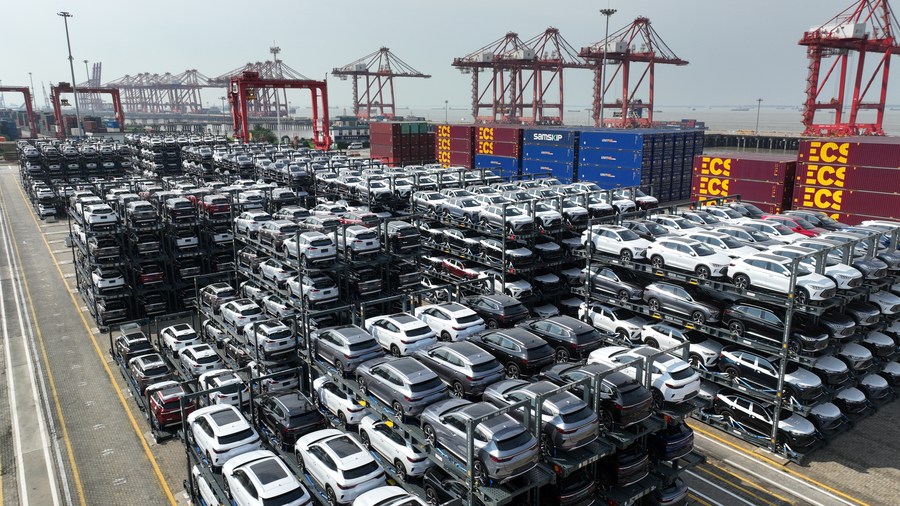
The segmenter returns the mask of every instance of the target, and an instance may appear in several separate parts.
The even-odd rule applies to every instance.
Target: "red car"
[[[351,211],[344,214],[340,217],[340,223],[347,225],[360,225],[369,228],[377,227],[380,223],[378,216],[373,213],[362,212],[358,211]]]
[[[199,202],[199,207],[208,214],[226,214],[230,212],[231,206],[231,201],[225,195],[217,194],[203,196],[205,197]]]
[[[450,257],[447,257],[442,260],[442,266],[444,270],[453,275],[464,278],[473,279],[478,278],[479,272],[473,269],[471,263],[462,260]]]
[[[790,229],[794,232],[810,237],[815,237],[829,231],[815,226],[811,223],[797,216],[777,215],[766,214],[760,219],[777,221]]]
[[[152,417],[157,427],[166,427],[181,424],[182,420],[181,415],[181,398],[187,394],[182,386],[176,382],[172,381],[166,381],[151,385],[147,390]],[[194,401],[185,401],[184,414],[189,415],[195,408]]]

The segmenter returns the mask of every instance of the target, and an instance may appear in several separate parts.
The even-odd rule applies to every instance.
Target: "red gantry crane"
[[[809,69],[803,113],[804,135],[820,136],[885,135],[882,127],[885,108],[890,59],[900,48],[893,36],[892,26],[898,24],[887,0],[859,0],[824,24],[804,33],[799,44],[807,47]],[[829,110],[834,112],[833,122],[816,122],[816,111]],[[877,113],[873,123],[861,123],[859,113],[865,110],[873,110]],[[824,89],[829,81],[836,82],[836,94],[830,98],[823,100]],[[849,106],[849,117],[844,116],[847,87],[852,81],[853,93]],[[873,70],[866,71],[866,53],[874,53],[877,62]],[[866,97],[874,84],[876,88],[873,94],[878,96],[867,103]],[[823,60],[832,57],[833,61],[823,73]],[[855,69],[851,61],[856,58]],[[836,78],[833,74],[839,69]]]
[[[6,92],[15,93],[22,93],[24,97],[30,135],[31,138],[37,138],[38,133],[35,122],[31,93],[28,87],[20,87],[0,86],[0,93]]]
[[[588,64],[579,57],[575,49],[562,37],[557,28],[551,28],[527,41],[522,41],[516,32],[509,32],[502,38],[452,62],[463,74],[472,74],[472,114],[476,122],[495,123],[549,124],[562,124],[564,107],[563,72],[564,68],[591,68]],[[478,75],[482,72],[489,73],[489,79],[481,86]]]
[[[280,90],[295,89],[310,89],[312,97],[312,120],[313,140],[317,149],[329,150],[331,143],[329,132],[329,120],[326,81],[318,81],[306,79],[276,79],[266,78],[253,71],[245,71],[238,75],[230,78],[228,98],[232,108],[232,114],[235,139],[245,142],[250,141],[250,134],[248,120],[251,104],[257,102],[261,96],[272,96]]]
[[[51,86],[51,98],[57,129],[57,138],[64,139],[66,130],[61,108],[61,94],[66,93],[75,93],[70,83],[61,82],[55,86]],[[79,94],[107,94],[111,95],[113,108],[113,112],[118,122],[120,132],[124,132],[125,122],[119,90],[115,88],[101,87],[79,88],[77,90]]]
[[[676,56],[652,27],[648,17],[638,17],[629,25],[609,35],[606,39],[587,47],[582,48],[578,55],[593,63],[595,73],[592,115],[596,126],[600,126],[600,108],[610,108],[614,110],[613,117],[608,120],[604,119],[605,125],[629,128],[651,126],[653,122],[655,83],[655,64],[662,64],[682,66],[690,63]],[[613,83],[616,79],[621,79],[621,94],[612,102],[602,103]],[[631,87],[632,63],[646,65],[636,82]],[[613,71],[602,71],[605,47],[606,65],[616,65]],[[646,81],[647,98],[638,98],[637,95]]]
[[[420,72],[413,68],[395,55],[385,46],[380,49],[342,67],[333,69],[331,73],[343,80],[352,77],[354,114],[361,119],[370,119],[373,115],[373,111],[377,111],[377,115],[390,119],[395,118],[395,98],[393,78],[397,77],[430,78],[431,76]],[[360,99],[358,82],[360,77],[365,77],[365,89],[361,104]]]
[[[200,113],[202,108],[200,90],[211,86],[207,77],[195,69],[191,69],[178,74],[165,73],[161,74],[140,73],[135,75],[128,75],[110,82],[106,86],[118,88],[122,93],[122,101],[125,108],[129,113]],[[219,86],[224,88],[228,85],[224,83]]]
[[[242,67],[210,79],[208,85],[230,89],[230,83],[235,78],[240,77],[247,72],[256,73],[260,79],[278,81],[301,81],[321,83],[325,81],[314,81],[296,71],[287,65],[280,59],[276,58],[272,61],[249,63]],[[276,109],[280,110],[279,117],[286,117],[290,114],[285,88],[273,87],[267,87],[259,90],[255,100],[248,104],[248,115],[258,117],[276,117]]]

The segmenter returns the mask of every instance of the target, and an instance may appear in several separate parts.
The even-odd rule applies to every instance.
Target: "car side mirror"
[[[697,255],[697,253],[692,251],[690,254],[692,257],[696,257]]]
[[[790,277],[791,275],[792,274],[788,271],[784,271],[783,274],[786,277]]]
[[[617,237],[617,242],[621,242],[622,241],[621,237]]]

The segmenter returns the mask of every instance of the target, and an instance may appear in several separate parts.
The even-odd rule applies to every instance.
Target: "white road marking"
[[[755,506],[754,504],[726,489],[711,481],[700,476],[692,471],[688,470],[685,473],[713,487],[734,498],[741,503],[746,504],[751,506]]]

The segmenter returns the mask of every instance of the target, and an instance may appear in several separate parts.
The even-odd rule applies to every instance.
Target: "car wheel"
[[[742,274],[738,274],[733,277],[733,283],[736,287],[744,290],[749,289],[750,285],[750,279],[746,275]]]
[[[540,437],[540,449],[543,455],[552,457],[555,453],[555,447],[551,438],[546,434],[542,433]]]
[[[509,363],[506,368],[506,379],[516,379],[520,378],[521,374],[520,369],[518,365],[513,363]]]
[[[458,398],[464,398],[465,392],[462,384],[458,381],[454,381],[451,386],[450,391],[451,396]]]
[[[745,330],[745,328],[742,322],[735,320],[728,323],[728,328],[732,335],[738,336],[742,336]]]
[[[613,417],[611,413],[605,410],[600,410],[599,415],[600,421],[600,426],[607,432],[611,432],[614,428],[614,421]]]
[[[555,358],[557,363],[564,363],[568,362],[570,358],[570,354],[568,350],[564,348],[558,348],[556,351]]]
[[[630,262],[633,260],[633,256],[632,252],[626,249],[623,249],[620,253],[620,258],[622,262]]]
[[[308,265],[308,263],[307,258],[305,254],[302,254],[300,258],[300,265],[303,267],[307,267]]]
[[[732,426],[734,423],[734,415],[730,410],[724,409],[718,414],[723,417],[723,422],[727,425]]]
[[[326,486],[326,492],[327,502],[329,506],[337,506],[338,504],[335,493],[330,485]]]
[[[431,506],[438,506],[439,503],[436,491],[434,489],[432,486],[426,486],[424,490],[425,497],[425,501]]]
[[[796,301],[798,304],[805,305],[809,303],[810,296],[807,290],[802,288],[798,288],[796,294]]]
[[[391,345],[390,349],[391,353],[394,357],[400,357],[401,355],[399,348],[395,345]]]
[[[789,343],[789,351],[792,356],[798,356],[801,352],[801,345],[799,341],[795,339],[791,339]]]
[[[365,431],[361,431],[360,434],[360,439],[363,446],[368,449],[371,449],[371,444],[370,439],[367,432]]]
[[[649,338],[645,340],[645,344],[648,346],[659,349],[660,348],[659,344],[656,339],[650,338]]]
[[[232,500],[233,496],[232,497],[232,492],[228,483],[228,480],[223,478],[223,488],[226,498],[230,501]]]
[[[435,447],[437,441],[436,434],[433,427],[427,423],[423,428],[424,437],[427,443]]]
[[[472,216],[468,214],[467,214],[465,215],[464,216],[464,220],[463,220],[465,223],[472,224],[473,222]]]
[[[345,369],[346,370],[344,365],[340,360],[336,360],[334,365],[336,369],[340,374],[343,377],[345,373]]]
[[[343,411],[339,411],[337,416],[338,416],[339,421],[345,429],[348,425],[348,420],[346,415]]]
[[[318,395],[315,391],[312,395],[312,400],[313,404],[316,409],[321,409],[322,405]]]
[[[368,396],[369,394],[365,381],[362,377],[358,377],[357,379],[357,383],[364,396]]]
[[[652,312],[659,312],[660,310],[660,304],[659,300],[655,298],[652,298],[648,300],[648,306]]]
[[[617,335],[620,340],[626,342],[630,342],[630,336],[628,332],[623,329],[620,328],[615,331]]]
[[[392,409],[396,413],[398,417],[402,418],[404,415],[403,405],[398,401],[394,401],[391,405]]]
[[[653,268],[658,269],[662,269],[665,267],[665,263],[663,258],[662,257],[658,255],[654,255],[651,259],[651,264]]]
[[[693,311],[691,315],[691,318],[694,323],[703,324],[705,324],[706,320],[706,316],[703,312],[698,310],[699,311]]]
[[[657,389],[653,388],[652,393],[653,405],[658,409],[662,408],[664,404],[664,398],[661,392]]]
[[[695,270],[697,277],[701,279],[709,279],[711,274],[710,270],[707,266],[699,265]]]
[[[449,333],[446,331],[442,331],[440,335],[440,339],[443,341],[451,341],[451,337]]]
[[[399,459],[395,459],[393,463],[396,473],[401,481],[406,482],[408,479],[406,469],[402,463]]]
[[[726,366],[723,371],[730,381],[734,382],[740,379],[740,371],[736,367],[730,366]]]
[[[704,364],[703,360],[702,359],[699,355],[695,354],[690,354],[689,357],[689,363],[692,367],[697,368]]]
[[[620,290],[617,295],[618,300],[623,301],[628,301],[629,299],[629,295],[628,291],[624,290]]]
[[[495,329],[499,326],[496,320],[492,319],[488,319],[486,323],[487,327],[491,329]]]
[[[476,483],[483,484],[487,482],[487,478],[485,466],[480,460],[476,460],[473,464],[473,473]]]

